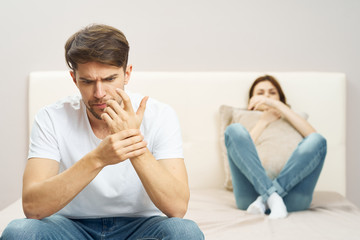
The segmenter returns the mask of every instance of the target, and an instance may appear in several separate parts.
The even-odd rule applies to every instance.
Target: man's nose
[[[104,90],[103,85],[101,81],[97,81],[95,85],[94,93],[94,97],[99,99],[104,97],[106,94],[106,92]]]

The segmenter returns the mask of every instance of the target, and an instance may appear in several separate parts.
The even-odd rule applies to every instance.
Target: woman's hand
[[[260,125],[260,127],[255,127],[252,136],[255,141],[261,133],[267,126],[270,122],[268,121],[276,121],[273,119],[277,116],[271,116],[271,112],[274,110],[278,112],[277,114],[284,117],[304,138],[315,131],[315,130],[308,122],[289,108],[289,106],[278,100],[273,99],[258,95],[251,98],[249,102],[248,109],[251,110],[257,110],[264,111],[262,118],[267,121],[259,121],[257,125]],[[266,111],[271,111],[267,114]]]
[[[267,110],[271,108],[277,109],[279,105],[283,104],[282,103],[281,101],[270,98],[263,96],[255,95],[257,96],[254,96],[250,99],[248,107],[249,110],[258,110],[262,111]]]
[[[260,120],[265,122],[266,124],[267,125],[277,120],[281,117],[281,113],[276,109],[272,108],[268,108],[267,110],[264,110],[260,117]]]

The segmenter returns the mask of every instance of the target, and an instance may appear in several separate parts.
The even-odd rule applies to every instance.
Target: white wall
[[[358,148],[360,113],[360,83],[359,79],[360,73],[360,14],[360,1],[354,0],[186,0],[179,1],[167,0],[142,1],[138,0],[127,1],[113,0],[96,1],[90,0],[36,1],[30,0],[0,0],[0,97],[1,120],[0,129],[0,177],[0,210],[21,195],[21,182],[24,165],[26,161],[28,139],[27,118],[27,79],[29,72],[39,70],[66,70],[63,54],[63,47],[66,40],[72,33],[91,23],[103,23],[112,25],[124,31],[131,45],[131,61],[134,65],[134,70],[203,71],[333,71],[346,73],[348,79],[347,114],[347,197],[360,207],[360,191],[358,187],[360,167]],[[329,105],[318,111],[328,110],[338,113]],[[326,87],[319,90],[319,98]]]

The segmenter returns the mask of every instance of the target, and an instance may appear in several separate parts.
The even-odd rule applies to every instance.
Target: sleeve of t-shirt
[[[46,108],[42,108],[35,117],[30,137],[29,151],[28,155],[28,159],[33,158],[44,158],[51,159],[55,160],[59,162],[61,157],[60,156],[56,135],[52,121],[48,111]]]
[[[153,149],[153,155],[157,160],[162,159],[180,158],[184,158],[183,154],[182,141],[181,130],[178,118],[176,113],[170,106],[166,105],[159,114],[156,119],[156,126],[157,128],[155,133]]]

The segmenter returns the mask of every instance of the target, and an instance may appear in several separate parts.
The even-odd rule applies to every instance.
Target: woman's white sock
[[[264,214],[266,209],[266,207],[263,201],[261,196],[260,196],[252,203],[251,203],[247,209],[247,212],[253,214]]]
[[[285,218],[287,215],[288,214],[286,206],[282,198],[277,192],[275,192],[271,194],[267,201],[267,205],[268,205],[271,211],[269,218],[274,219]]]

